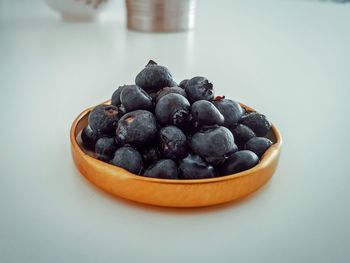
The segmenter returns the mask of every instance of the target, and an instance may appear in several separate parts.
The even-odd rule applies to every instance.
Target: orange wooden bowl
[[[82,130],[87,124],[88,120],[88,116],[92,108],[88,108],[81,113],[74,121],[71,127],[70,135],[72,155],[75,164],[79,171],[91,182],[98,187],[114,195],[138,202],[153,205],[171,207],[197,207],[215,205],[231,201],[247,195],[255,191],[265,184],[272,176],[276,169],[279,158],[282,142],[281,136],[277,128],[273,125],[272,130],[268,136],[274,143],[263,155],[260,162],[254,167],[248,170],[235,174],[219,177],[206,179],[179,180],[150,178],[137,175],[131,173],[126,170],[99,160],[93,157],[93,153],[83,148],[80,135]],[[242,104],[241,105],[249,111],[255,111],[252,109]]]

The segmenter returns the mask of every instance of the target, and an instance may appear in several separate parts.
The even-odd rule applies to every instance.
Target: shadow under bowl
[[[81,139],[81,132],[88,123],[88,116],[92,108],[88,108],[81,113],[74,121],[71,127],[70,136],[72,156],[75,164],[79,171],[83,175],[92,183],[110,194],[141,203],[169,207],[200,207],[220,204],[235,200],[245,196],[257,190],[262,186],[271,178],[275,171],[278,163],[282,144],[282,138],[280,133],[276,126],[272,124],[272,129],[267,137],[275,143],[265,152],[260,161],[256,166],[248,170],[230,175],[206,179],[200,179],[182,180],[149,178],[133,174],[124,169],[99,160],[94,157],[94,153],[84,148]],[[245,105],[241,104],[247,111],[256,111]],[[105,104],[110,104],[108,100]]]

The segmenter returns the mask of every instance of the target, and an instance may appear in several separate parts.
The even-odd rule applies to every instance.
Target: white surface
[[[196,30],[190,33],[166,34],[145,34],[125,30],[121,0],[105,20],[99,23],[75,24],[62,23],[56,14],[49,10],[41,2],[0,1],[0,3],[0,198],[0,263],[27,262],[202,262],[350,262],[349,246],[350,238],[349,190],[350,180],[349,99],[350,69],[350,6],[323,2],[277,1],[225,1],[220,6],[212,1],[199,1],[198,21]],[[254,107],[267,115],[280,129],[284,137],[284,146],[278,170],[268,185],[252,196],[236,203],[212,208],[180,210],[144,206],[109,196],[89,184],[76,170],[71,160],[69,142],[69,130],[71,122],[83,109],[107,99],[118,85],[133,82],[135,75],[151,58],[170,67],[177,80],[197,75],[207,76],[215,85],[218,94],[224,94]]]

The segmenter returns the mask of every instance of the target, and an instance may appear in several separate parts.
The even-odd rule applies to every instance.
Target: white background
[[[350,262],[350,214],[349,210],[350,162],[350,5],[316,1],[199,1],[196,29],[189,33],[163,34],[148,34],[126,31],[122,1],[111,7],[110,14],[98,23],[63,23],[56,14],[39,1],[0,1],[0,259],[0,263],[27,262],[168,262],[231,262]],[[79,175],[70,158],[69,129],[72,121],[83,109],[108,99],[119,84],[130,83],[150,58],[169,67],[177,81],[197,75],[207,76],[215,85],[217,95],[222,94],[245,103],[266,114],[280,129],[284,138],[284,146],[278,170],[272,180],[256,194],[237,202],[226,205],[201,209],[168,209],[141,205],[110,196],[97,189]]]

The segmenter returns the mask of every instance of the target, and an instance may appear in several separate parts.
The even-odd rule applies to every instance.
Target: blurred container
[[[126,0],[127,16],[127,24],[129,29],[138,31],[149,32],[167,32],[186,31],[194,27],[195,19],[195,14],[196,0]]]
[[[75,22],[83,22],[94,21],[102,11],[106,9],[107,0],[46,0],[46,3],[54,10],[61,14],[64,21]]]

